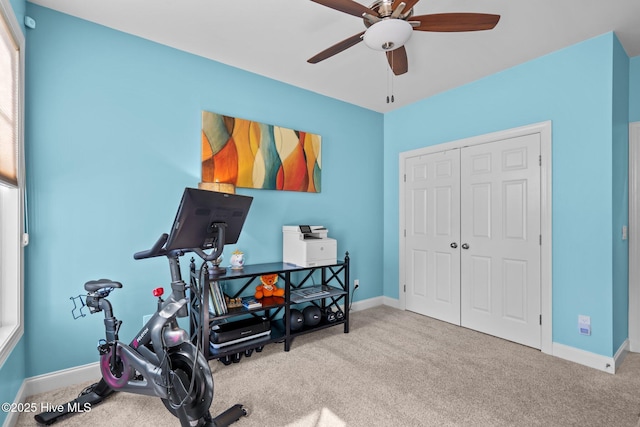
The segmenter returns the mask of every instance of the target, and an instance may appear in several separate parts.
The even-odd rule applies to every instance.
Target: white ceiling
[[[384,53],[372,50],[361,43],[315,65],[305,62],[308,58],[336,43],[365,29],[361,19],[307,0],[187,0],[173,1],[139,0],[30,0],[30,2],[283,82],[379,112],[386,112],[483,77],[609,31],[615,31],[630,58],[640,55],[640,0],[421,0],[414,8],[414,15],[448,12],[476,12],[502,15],[494,30],[464,33],[438,33],[415,31],[406,45],[409,67],[408,74],[392,77]],[[386,103],[388,93],[394,93],[395,103]],[[368,7],[374,0],[357,0]]]

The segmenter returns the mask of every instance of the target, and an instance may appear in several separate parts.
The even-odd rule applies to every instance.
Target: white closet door
[[[466,327],[540,349],[540,242],[540,134],[533,134],[489,143],[466,147],[461,150],[461,273],[461,324]]]
[[[406,180],[405,191],[406,235],[405,260],[400,262],[406,272],[406,309],[452,323],[460,325],[460,257],[459,253],[460,211],[460,150],[456,149],[443,152],[408,158],[405,163]]]

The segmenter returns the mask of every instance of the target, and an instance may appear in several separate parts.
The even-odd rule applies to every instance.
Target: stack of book
[[[223,293],[220,285],[218,281],[211,281],[209,287],[210,285],[210,293],[211,303],[210,307],[212,307],[214,314],[218,316],[223,315],[228,313],[228,309],[225,301],[225,297]]]
[[[262,307],[262,305],[261,301],[257,299],[253,296],[242,297],[242,303],[244,307],[248,309],[252,309]]]

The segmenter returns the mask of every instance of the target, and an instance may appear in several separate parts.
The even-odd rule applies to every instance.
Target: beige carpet
[[[640,354],[629,354],[617,373],[613,375],[545,355],[535,350],[415,314],[382,306],[352,313],[350,334],[343,334],[341,326],[295,338],[290,352],[284,353],[282,344],[273,344],[236,364],[226,366],[211,360],[215,386],[212,414],[219,413],[236,403],[243,403],[251,413],[234,425],[239,427],[444,426],[638,426],[640,407]],[[168,413],[159,399],[121,393],[117,393],[91,411],[61,420],[56,426],[101,426],[122,425],[151,426],[179,426],[179,421]],[[74,398],[84,386],[80,385],[30,397],[29,402],[64,403]],[[31,415],[22,414],[17,426],[37,425]]]

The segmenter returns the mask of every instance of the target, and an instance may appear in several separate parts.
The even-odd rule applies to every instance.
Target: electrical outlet
[[[590,335],[591,333],[591,323],[590,316],[583,315],[579,315],[578,318],[578,323],[579,333],[582,335]]]
[[[359,279],[355,279],[354,282],[354,290],[358,288],[359,286]]]

